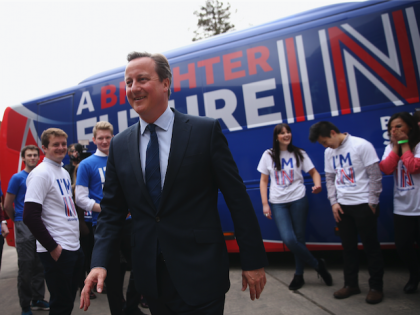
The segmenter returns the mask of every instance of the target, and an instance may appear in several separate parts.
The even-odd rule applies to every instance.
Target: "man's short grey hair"
[[[129,62],[135,59],[146,57],[151,58],[155,63],[155,70],[159,77],[160,82],[161,82],[165,79],[169,79],[168,99],[169,99],[171,92],[170,86],[171,86],[172,79],[172,75],[168,60],[167,59],[164,55],[156,53],[157,54],[153,54],[146,52],[137,52],[133,51],[127,55],[127,61]]]

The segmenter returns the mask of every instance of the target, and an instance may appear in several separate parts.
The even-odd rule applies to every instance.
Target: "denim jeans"
[[[305,263],[316,269],[318,268],[318,261],[310,252],[307,248],[305,242],[305,233],[308,208],[308,204],[306,196],[305,197],[291,202],[278,204],[271,204],[271,210],[282,239],[284,243],[294,255],[295,259],[296,268],[295,275],[303,275]]]
[[[44,269],[37,253],[36,240],[27,227],[22,221],[15,221],[15,226],[16,248],[18,260],[18,278],[17,283],[19,300],[22,310],[30,309],[31,300],[43,300],[45,292],[44,275]]]

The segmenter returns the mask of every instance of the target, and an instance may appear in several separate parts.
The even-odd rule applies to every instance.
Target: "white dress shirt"
[[[168,106],[164,113],[153,123],[157,126],[156,130],[155,128],[158,139],[159,147],[159,156],[161,176],[161,188],[163,189],[167,168],[169,155],[171,146],[172,135],[174,120],[174,114]],[[150,132],[147,128],[148,123],[140,118],[140,125],[141,129],[140,142],[139,149],[140,147],[140,154],[141,166],[143,174],[143,178],[145,182],[145,176],[146,156],[147,146],[150,140]]]

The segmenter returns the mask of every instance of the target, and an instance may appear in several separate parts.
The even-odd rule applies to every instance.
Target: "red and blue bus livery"
[[[305,149],[324,179],[324,151],[321,146],[308,142],[309,127],[319,120],[329,120],[343,130],[372,142],[380,158],[388,142],[387,123],[391,115],[400,111],[414,112],[419,105],[420,57],[420,34],[419,29],[420,1],[403,1],[389,0],[338,4],[320,8],[247,29],[217,36],[165,53],[173,71],[173,81],[169,106],[188,114],[212,117],[219,120],[257,214],[267,252],[285,250],[276,225],[263,216],[259,188],[260,175],[256,169],[262,153],[271,146],[273,126],[284,121],[293,125],[294,144]],[[124,71],[123,67],[97,74],[83,81],[79,85],[45,96],[6,109],[0,133],[0,168],[3,191],[7,191],[8,180],[23,167],[20,157],[20,149],[27,144],[41,145],[39,137],[42,131],[50,127],[59,127],[69,135],[69,143],[92,139],[92,129],[97,121],[108,121],[113,124],[116,133],[137,122],[139,117],[130,106],[125,95]],[[341,242],[335,231],[335,225],[323,180],[323,193],[316,195],[310,194],[311,179],[308,174],[305,178],[310,206],[306,236],[309,249],[339,249]],[[392,216],[393,176],[384,176],[378,232],[382,247],[392,247],[394,242]],[[237,252],[233,223],[221,193],[218,203],[222,227],[226,234],[226,241],[230,252]],[[338,157],[335,163],[343,163],[341,176],[343,183],[350,184],[355,180],[349,157]],[[294,179],[291,174],[279,174],[279,181],[287,182]],[[401,175],[401,183],[408,186],[411,180]],[[95,146],[90,142],[88,149],[93,152]],[[13,245],[12,237],[7,241]]]

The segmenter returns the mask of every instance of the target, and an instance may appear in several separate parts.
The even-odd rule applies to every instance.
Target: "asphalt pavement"
[[[292,253],[272,253],[268,254],[270,265],[266,268],[267,284],[262,295],[259,300],[250,301],[248,291],[241,292],[241,274],[239,254],[230,254],[230,271],[231,287],[226,297],[225,314],[234,315],[249,315],[253,314],[262,315],[285,315],[294,314],[301,315],[334,314],[338,315],[355,314],[383,315],[392,314],[420,314],[420,289],[414,294],[405,294],[402,289],[408,279],[408,274],[402,266],[395,250],[384,250],[385,267],[384,286],[384,301],[376,305],[366,304],[365,299],[368,289],[368,278],[367,263],[363,251],[360,251],[361,266],[359,276],[359,283],[362,293],[343,300],[334,299],[332,293],[343,286],[342,265],[341,253],[336,251],[330,252],[313,252],[316,257],[325,258],[334,281],[333,286],[327,287],[312,269],[307,268],[304,275],[305,285],[298,291],[289,291],[288,286],[293,277],[294,265]],[[0,315],[21,315],[19,304],[17,292],[17,260],[15,248],[4,245],[2,264],[0,274]],[[90,309],[86,312],[79,309],[79,294],[76,300],[74,309],[72,314],[110,315],[106,294],[97,294],[97,299],[92,300]],[[34,315],[49,314],[45,311],[33,311]],[[150,314],[149,309],[141,309],[145,314]],[[126,276],[125,286],[127,285],[129,272]],[[46,299],[48,301],[49,295],[47,290]]]

